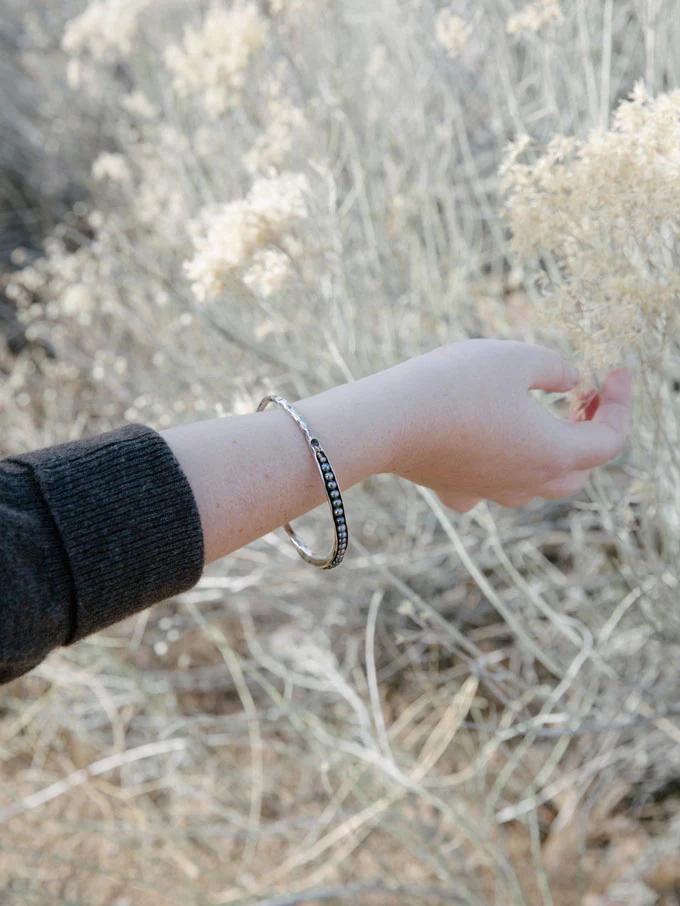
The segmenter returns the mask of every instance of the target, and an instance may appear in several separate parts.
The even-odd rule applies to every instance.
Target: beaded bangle
[[[270,394],[263,397],[256,410],[261,411],[271,402],[279,406],[292,417],[304,435],[312,450],[317,467],[323,480],[333,520],[335,538],[332,550],[327,557],[316,557],[303,541],[299,539],[289,523],[284,524],[284,528],[301,557],[307,562],[324,569],[334,568],[342,562],[348,543],[348,529],[345,517],[345,510],[336,476],[318,439],[313,436],[308,426],[299,414],[285,398],[275,394]]]

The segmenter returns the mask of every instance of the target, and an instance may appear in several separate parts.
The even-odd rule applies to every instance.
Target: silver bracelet
[[[318,439],[314,436],[301,416],[285,398],[275,394],[269,394],[264,397],[259,404],[256,411],[262,411],[271,401],[290,414],[304,435],[311,448],[316,465],[323,480],[333,520],[335,539],[333,547],[329,555],[325,557],[315,557],[306,544],[299,539],[289,523],[284,523],[284,528],[301,557],[307,562],[324,569],[334,568],[342,562],[348,543],[348,530],[342,498],[334,471]]]

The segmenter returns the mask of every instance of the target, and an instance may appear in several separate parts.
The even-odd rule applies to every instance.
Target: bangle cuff
[[[324,485],[332,517],[335,535],[333,547],[329,555],[320,557],[314,555],[309,548],[297,535],[289,523],[285,523],[283,527],[300,555],[306,562],[324,569],[334,568],[342,562],[347,548],[348,540],[348,529],[344,505],[335,473],[319,440],[315,437],[302,417],[286,399],[276,394],[270,394],[263,397],[256,410],[262,411],[270,402],[276,404],[291,416],[305,437],[312,453]]]

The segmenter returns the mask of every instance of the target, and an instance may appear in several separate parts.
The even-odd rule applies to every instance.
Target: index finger
[[[575,387],[580,377],[578,369],[552,349],[541,345],[527,345],[522,351],[522,360],[525,370],[528,383],[528,389],[539,389],[551,392],[567,392]]]

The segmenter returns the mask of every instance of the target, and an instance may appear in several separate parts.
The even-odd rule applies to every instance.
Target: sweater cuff
[[[69,644],[153,604],[193,587],[203,570],[203,536],[199,513],[191,487],[172,451],[160,434],[144,425],[128,425],[111,432],[15,457],[31,465],[60,535],[71,572],[75,593],[75,605],[70,634],[64,644]]]

